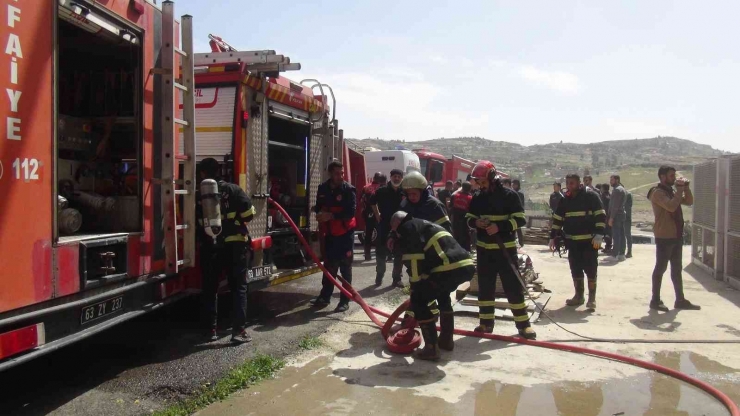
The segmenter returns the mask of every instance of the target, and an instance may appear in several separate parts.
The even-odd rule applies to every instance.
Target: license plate
[[[123,297],[119,296],[90,306],[84,307],[81,311],[81,325],[117,312],[123,309]]]
[[[258,280],[263,279],[269,277],[272,273],[272,265],[254,267],[249,270],[247,274],[247,281]]]

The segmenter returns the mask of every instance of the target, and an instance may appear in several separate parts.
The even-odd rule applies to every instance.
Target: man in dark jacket
[[[415,218],[423,219],[432,222],[445,228],[448,232],[452,231],[450,219],[447,215],[446,208],[442,202],[429,194],[428,183],[425,177],[420,173],[416,171],[411,171],[404,178],[401,185],[406,195],[406,199],[401,203],[400,210],[412,215]]]
[[[410,277],[411,299],[411,309],[422,331],[425,344],[423,350],[417,352],[416,357],[425,360],[439,360],[439,348],[452,351],[454,347],[453,337],[454,323],[453,310],[450,295],[461,283],[472,280],[475,270],[474,263],[467,251],[460,247],[450,233],[440,226],[425,220],[416,219],[402,211],[398,211],[391,220],[391,225],[395,239],[393,245],[403,254],[403,261]],[[440,318],[441,331],[438,339],[435,325],[438,314]],[[436,302],[437,308],[429,307]]]
[[[467,215],[469,227],[477,229],[477,259],[479,292],[480,324],[474,331],[492,334],[496,317],[494,313],[496,277],[500,276],[520,336],[529,339],[536,339],[536,334],[530,324],[523,293],[524,289],[513,267],[517,267],[514,261],[518,258],[514,231],[525,224],[525,214],[519,198],[515,191],[504,187],[493,163],[485,160],[477,162],[471,175],[480,185],[481,191],[474,196],[471,202],[470,211]]]
[[[232,316],[232,343],[245,343],[251,341],[251,336],[246,332],[247,282],[247,274],[250,264],[250,255],[249,236],[247,225],[253,218],[255,210],[249,197],[239,186],[222,180],[217,180],[222,220],[222,231],[215,240],[205,234],[203,227],[199,227],[200,255],[201,269],[203,276],[203,293],[210,332],[210,340],[217,340],[217,312],[218,289],[221,275],[225,270],[233,301]],[[201,180],[219,178],[220,166],[214,158],[205,158],[199,165]],[[196,214],[199,224],[203,226],[203,211],[200,194],[197,199]]]
[[[351,285],[352,279],[352,269],[354,238],[356,223],[355,215],[356,209],[356,190],[352,185],[344,181],[344,172],[343,165],[337,161],[333,161],[328,165],[329,179],[318,187],[316,202],[314,210],[318,222],[326,225],[324,265],[332,275],[336,275],[339,270],[343,278]],[[313,306],[324,307],[328,305],[335,286],[324,276],[322,283],[322,289],[318,297],[311,302]],[[349,299],[342,294],[338,305],[334,311],[343,312],[349,310]]]
[[[588,279],[588,286],[589,294],[587,308],[595,310],[596,306],[595,299],[597,282],[598,252],[603,240],[605,225],[605,211],[602,206],[599,195],[581,185],[579,175],[571,174],[566,177],[567,192],[553,216],[549,246],[551,250],[555,251],[557,234],[562,230],[565,235],[570,267],[575,289],[575,296],[565,302],[569,306],[580,306],[585,302],[584,293],[584,272]]]
[[[391,172],[391,179],[387,186],[378,189],[370,201],[378,226],[378,238],[376,244],[376,286],[381,286],[386,270],[386,262],[392,254],[388,249],[386,244],[390,231],[390,219],[393,214],[399,210],[403,197],[401,186],[404,173],[401,169],[393,169]],[[392,279],[392,285],[398,287],[403,287],[402,276],[402,264],[400,256],[396,256],[393,260]]]
[[[559,182],[555,182],[553,185],[553,192],[550,196],[549,200],[549,204],[550,208],[553,213],[557,211],[557,208],[560,202],[564,197],[562,191],[562,184]]]
[[[600,192],[601,201],[606,213],[607,218],[609,218],[610,212],[610,188],[609,184],[601,184],[596,187]],[[612,233],[608,221],[607,222],[604,238],[604,248],[603,252],[606,254],[612,254],[613,242]]]
[[[512,182],[512,189],[517,192],[523,208],[525,207],[525,196],[521,188],[521,184],[519,179],[513,179]],[[520,246],[524,248],[523,233],[522,228],[517,228],[517,236]]]
[[[623,261],[626,259],[625,254],[626,246],[625,225],[626,217],[625,208],[626,192],[624,188],[621,184],[620,176],[615,174],[610,176],[610,183],[613,189],[610,200],[608,224],[612,231],[613,247],[613,256],[619,261]]]
[[[454,190],[454,184],[452,180],[447,180],[444,189],[437,192],[437,197],[445,206],[448,210],[451,197]]]
[[[371,202],[372,197],[379,188],[386,185],[386,176],[381,172],[375,172],[372,183],[363,187],[362,198],[362,212],[365,223],[364,255],[366,261],[371,260],[371,252],[373,240],[372,236],[376,229],[377,225]]]

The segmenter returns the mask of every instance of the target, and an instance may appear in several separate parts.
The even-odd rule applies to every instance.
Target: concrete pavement
[[[439,363],[416,362],[410,357],[389,354],[377,329],[368,326],[369,320],[358,310],[328,328],[321,338],[327,344],[321,351],[298,354],[277,378],[241,392],[200,412],[201,416],[219,415],[352,414],[495,415],[723,415],[727,413],[717,401],[698,389],[670,378],[627,365],[587,356],[472,338],[457,338],[455,352],[444,353]],[[543,247],[529,246],[525,249],[533,257],[534,265],[554,295],[548,306],[551,316],[569,329],[593,337],[626,338],[659,340],[678,339],[740,339],[740,293],[713,279],[688,263],[688,247],[684,256],[686,267],[684,280],[687,299],[704,307],[701,311],[675,311],[657,313],[648,309],[655,246],[635,246],[635,257],[621,264],[603,260],[599,270],[598,309],[593,313],[563,305],[573,290],[566,259],[555,258]],[[583,342],[582,345],[652,361],[689,373],[719,388],[737,402],[740,397],[740,346],[736,344],[618,344]],[[540,340],[574,338],[543,318],[535,326]],[[663,299],[670,308],[673,303],[672,286],[666,274],[663,286]],[[512,335],[516,332],[512,322],[498,321],[495,333]],[[395,308],[401,299],[379,299],[369,301],[389,311]],[[471,329],[476,325],[476,318],[460,316],[456,321],[456,327]]]

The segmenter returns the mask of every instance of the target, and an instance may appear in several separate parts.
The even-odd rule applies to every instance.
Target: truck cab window
[[[430,183],[434,183],[441,182],[443,178],[444,163],[436,160],[430,160],[431,163],[427,178]]]

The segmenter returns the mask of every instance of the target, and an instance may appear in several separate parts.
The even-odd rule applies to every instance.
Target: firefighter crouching
[[[410,278],[411,300],[411,308],[421,329],[425,344],[423,349],[416,353],[417,359],[430,360],[439,360],[439,348],[452,351],[454,347],[453,335],[454,321],[451,294],[461,283],[472,280],[475,271],[474,264],[467,251],[458,244],[449,232],[440,226],[425,220],[415,218],[403,211],[398,211],[391,219],[392,239],[394,247],[400,252]],[[441,330],[438,338],[435,323],[439,314]]]
[[[568,258],[575,289],[575,296],[565,302],[569,306],[581,306],[584,302],[584,272],[587,277],[589,294],[587,308],[595,311],[596,305],[596,296],[598,257],[598,251],[603,241],[606,214],[599,194],[589,190],[580,183],[580,177],[576,174],[571,174],[566,177],[567,192],[554,213],[549,245],[551,250],[555,250],[555,238],[560,229],[564,233],[568,250]]]
[[[226,272],[233,302],[232,315],[232,343],[246,343],[251,341],[251,337],[246,331],[247,283],[247,272],[250,264],[251,252],[247,223],[253,219],[255,211],[250,199],[239,186],[222,180],[218,180],[216,192],[209,195],[200,195],[196,209],[196,214],[199,222],[200,260],[203,277],[204,304],[210,327],[210,338],[213,342],[218,339],[217,330],[217,303],[219,282],[222,272]],[[200,162],[200,177],[202,181],[217,179],[221,168],[214,158],[207,158]],[[212,232],[208,221],[204,221],[204,208],[207,219],[213,220],[212,215],[217,206],[220,211],[220,224],[221,232]],[[201,198],[210,198],[210,201],[205,201]]]
[[[355,187],[344,181],[344,171],[342,163],[334,161],[329,164],[328,170],[330,178],[319,186],[314,210],[318,222],[328,224],[328,229],[325,239],[325,254],[324,265],[332,275],[336,275],[339,270],[346,282],[352,284],[352,265],[353,257],[356,203]],[[322,283],[322,289],[318,297],[311,302],[312,306],[324,307],[330,304],[330,299],[335,286],[324,276]],[[346,312],[349,308],[349,299],[342,294],[335,312]]]
[[[400,204],[400,210],[412,215],[414,218],[426,220],[441,226],[448,232],[452,232],[452,227],[444,203],[430,194],[426,178],[419,171],[410,171],[403,179],[401,186],[406,195],[406,199]]]
[[[477,266],[479,289],[479,313],[480,325],[475,328],[475,332],[492,333],[495,321],[495,291],[496,275],[500,276],[519,334],[526,339],[536,339],[536,334],[530,324],[523,293],[524,289],[512,267],[512,263],[517,256],[515,233],[518,228],[524,226],[526,221],[523,208],[517,192],[503,186],[493,163],[485,160],[476,164],[471,175],[480,184],[480,192],[473,196],[467,217],[469,226],[477,230]]]

